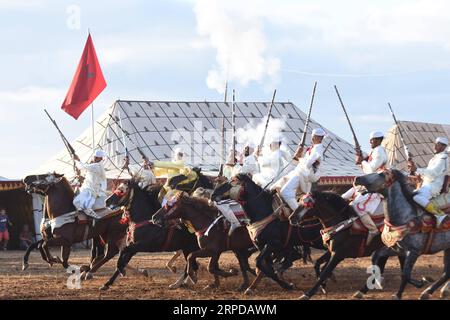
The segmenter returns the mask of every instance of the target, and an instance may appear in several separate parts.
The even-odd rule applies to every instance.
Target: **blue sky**
[[[391,102],[399,119],[449,124],[450,81],[450,3],[444,0],[334,1],[255,0],[241,1],[234,0],[98,1],[0,0],[0,109],[2,120],[0,139],[3,155],[0,159],[0,176],[19,178],[61,150],[63,145],[42,110],[44,105],[55,118],[69,139],[74,139],[90,125],[90,112],[85,112],[77,122],[59,109],[74,73],[90,29],[108,86],[94,103],[97,116],[117,99],[174,100],[222,100],[223,79],[228,77],[240,101],[261,101],[270,99],[273,89],[277,88],[277,101],[291,101],[306,111],[314,81],[318,81],[317,95],[312,116],[325,127],[351,142],[352,138],[333,89],[335,83],[339,88],[360,141],[367,148],[369,132],[375,130],[385,131],[393,124],[386,103]],[[79,29],[73,22],[73,5],[79,12]]]

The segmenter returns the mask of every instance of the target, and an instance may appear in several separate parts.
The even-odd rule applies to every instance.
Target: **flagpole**
[[[94,122],[94,112],[93,103],[91,103],[91,118],[92,134],[92,148],[93,152],[95,148],[95,139]]]

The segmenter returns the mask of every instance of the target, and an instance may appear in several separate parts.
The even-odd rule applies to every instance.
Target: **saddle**
[[[114,216],[117,214],[122,213],[122,209],[121,208],[111,209],[106,207],[104,208],[95,209],[94,211],[98,218],[97,220],[103,220],[110,217]],[[80,224],[84,224],[90,222],[93,218],[88,215],[83,211],[76,211],[75,221]]]
[[[216,203],[216,206],[221,213],[226,219],[228,212],[226,211],[230,210],[232,211],[234,215],[242,225],[246,225],[249,224],[250,220],[241,205],[241,204],[236,201],[227,199],[227,200],[220,201]]]
[[[282,198],[279,194],[278,192],[274,194],[272,202],[272,207],[274,211],[278,210],[278,215],[281,221],[287,221],[289,220],[289,216],[291,215],[293,211],[291,210],[289,206]]]

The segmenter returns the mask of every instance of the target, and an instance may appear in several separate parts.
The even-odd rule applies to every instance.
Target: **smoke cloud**
[[[210,46],[216,50],[216,63],[208,73],[206,81],[208,87],[214,89],[223,94],[225,90],[225,84],[227,80],[245,86],[252,81],[256,81],[260,83],[268,82],[273,83],[277,81],[281,63],[278,58],[270,56],[267,52],[267,41],[263,31],[262,20],[251,6],[247,6],[241,1],[197,0],[194,9],[197,21],[197,31],[199,35],[208,39]]]

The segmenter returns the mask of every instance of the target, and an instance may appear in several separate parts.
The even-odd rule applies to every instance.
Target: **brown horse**
[[[228,234],[228,226],[219,218],[220,214],[217,208],[209,204],[207,200],[199,198],[189,197],[184,193],[180,193],[173,199],[167,202],[166,205],[153,215],[153,223],[164,225],[167,221],[180,218],[185,222],[187,226],[193,227],[195,231],[200,250],[190,253],[188,257],[187,273],[195,283],[197,279],[194,269],[196,258],[207,257],[211,257],[208,267],[208,272],[214,276],[214,282],[208,285],[205,289],[219,288],[220,284],[219,277],[228,277],[236,275],[237,271],[233,269],[229,271],[220,270],[218,262],[222,253],[231,249],[235,254],[238,260],[242,274],[243,282],[237,290],[241,291],[245,290],[249,284],[248,272],[255,274],[248,264],[248,258],[256,250],[246,229],[241,227],[235,230],[230,237]]]
[[[90,239],[102,239],[107,245],[107,251],[104,256],[100,254],[87,268],[91,274],[94,272],[115,255],[119,252],[119,245],[126,235],[126,226],[120,223],[121,215],[119,210],[100,220],[96,224],[94,228],[88,219],[83,223],[76,218],[74,222],[66,223],[52,230],[53,237],[49,239],[44,239],[42,246],[45,252],[45,260],[50,264],[61,263],[65,269],[69,266],[68,261],[72,244],[84,241]],[[51,222],[56,222],[55,218],[63,219],[69,213],[75,212],[76,209],[73,204],[74,192],[66,178],[62,175],[54,173],[48,174],[27,176],[23,181],[25,183],[27,192],[39,193],[45,195],[45,204],[47,216]],[[48,246],[61,246],[61,259],[51,256]]]

